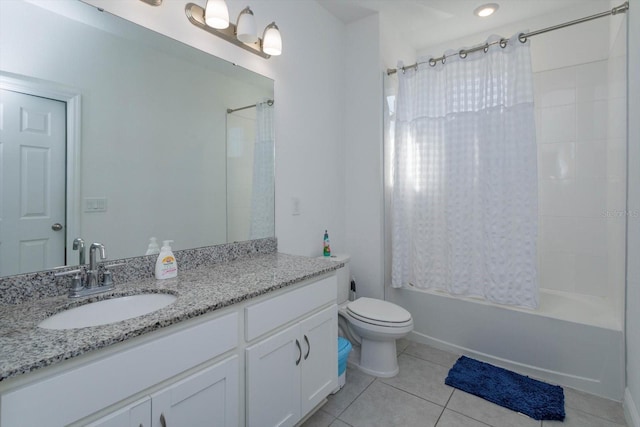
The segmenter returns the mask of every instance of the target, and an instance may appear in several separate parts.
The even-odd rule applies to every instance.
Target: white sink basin
[[[175,301],[178,297],[168,294],[142,294],[138,295],[117,297],[87,304],[66,310],[49,317],[37,325],[42,328],[60,330],[103,325],[120,321],[136,317],[147,314],[167,306]]]

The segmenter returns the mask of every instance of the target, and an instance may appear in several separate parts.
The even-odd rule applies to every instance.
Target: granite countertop
[[[179,272],[178,277],[173,279],[158,280],[154,278],[116,284],[114,291],[72,301],[66,296],[51,297],[15,305],[0,305],[0,381],[69,359],[87,352],[98,349],[207,313],[334,270],[341,267],[343,263],[276,253],[269,253],[235,261]],[[135,295],[142,293],[168,293],[178,296],[177,300],[169,306],[142,316],[106,325],[66,330],[50,330],[38,328],[37,324],[51,315],[71,307],[115,296]]]

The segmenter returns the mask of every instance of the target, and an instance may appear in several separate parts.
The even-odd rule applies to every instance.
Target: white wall
[[[638,77],[640,73],[640,0],[630,0],[630,9],[628,13],[628,151],[629,172],[628,176],[627,227],[627,289],[626,304],[627,384],[627,389],[625,395],[625,411],[629,426],[640,427],[640,261],[640,119],[640,81]]]
[[[323,231],[329,229],[333,247],[345,248],[345,209],[343,124],[344,106],[344,46],[345,26],[313,0],[255,0],[250,3],[260,29],[275,20],[283,36],[283,55],[266,60],[247,52],[190,24],[184,14],[184,2],[166,1],[159,7],[151,7],[142,2],[115,2],[107,0],[87,0],[86,2],[249,69],[275,79],[276,177],[276,233],[280,252],[312,256],[321,254]],[[235,17],[245,5],[244,1],[228,0],[230,16]],[[295,216],[291,214],[293,197],[299,198],[301,215]],[[205,1],[199,0],[198,4],[204,6]]]
[[[540,228],[538,249],[540,269],[540,287],[549,289],[605,298],[618,315],[618,323],[622,323],[624,284],[625,252],[626,136],[625,126],[626,118],[625,78],[626,55],[603,60],[534,73],[538,152],[539,207]],[[624,47],[625,33],[619,43]]]
[[[385,226],[385,213],[384,176],[388,169],[388,153],[384,152],[384,100],[387,95],[395,94],[393,83],[386,78],[386,68],[394,68],[400,59],[410,62],[415,61],[415,51],[397,35],[397,29],[383,21],[377,13],[347,25],[345,60],[345,138],[346,180],[346,231],[347,239],[346,252],[351,255],[351,271],[356,279],[358,296],[384,298],[384,285],[389,274],[389,265],[385,265],[385,246],[389,240]]]
[[[536,36],[531,39],[532,65],[534,72],[565,67],[578,64],[607,59],[609,55],[609,31],[611,25],[618,25],[625,16],[616,16],[604,19],[599,19]],[[426,48],[418,52],[418,56],[424,57],[439,56],[447,50],[452,49],[456,51],[461,48],[482,44],[490,34],[497,34],[505,37],[509,37],[516,33],[537,30],[607,10],[611,6],[605,1],[589,1],[555,12],[490,30],[480,33]]]
[[[346,250],[351,256],[351,273],[356,279],[357,295],[383,299],[384,267],[384,250],[383,231],[384,223],[382,190],[383,186],[382,149],[382,73],[380,69],[379,16],[374,14],[347,25],[345,57],[345,144],[346,176]]]

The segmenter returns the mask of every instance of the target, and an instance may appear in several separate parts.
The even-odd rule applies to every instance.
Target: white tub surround
[[[409,337],[414,340],[456,353],[471,356],[543,380],[571,387],[614,400],[622,401],[624,386],[624,336],[619,318],[613,308],[600,299],[601,303],[597,304],[598,297],[587,300],[580,296],[574,298],[569,294],[564,295],[541,292],[539,310],[520,309],[497,305],[467,298],[453,297],[441,294],[403,288],[389,291],[389,299],[410,311],[414,320],[415,329]]]

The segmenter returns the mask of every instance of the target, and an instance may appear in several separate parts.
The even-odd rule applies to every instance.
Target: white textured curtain
[[[254,150],[254,161],[252,185],[251,217],[250,230],[250,239],[255,239],[275,236],[274,189],[274,143],[273,106],[264,101],[256,105],[256,126]]]
[[[399,287],[409,284],[419,288],[444,290],[452,294],[481,297],[497,303],[536,308],[538,303],[536,244],[537,234],[537,169],[532,76],[529,43],[520,43],[515,35],[504,48],[494,44],[487,50],[469,54],[465,59],[455,56],[433,67],[423,64],[417,69],[399,73],[394,145],[392,151],[392,286]],[[496,40],[493,35],[488,42]]]

